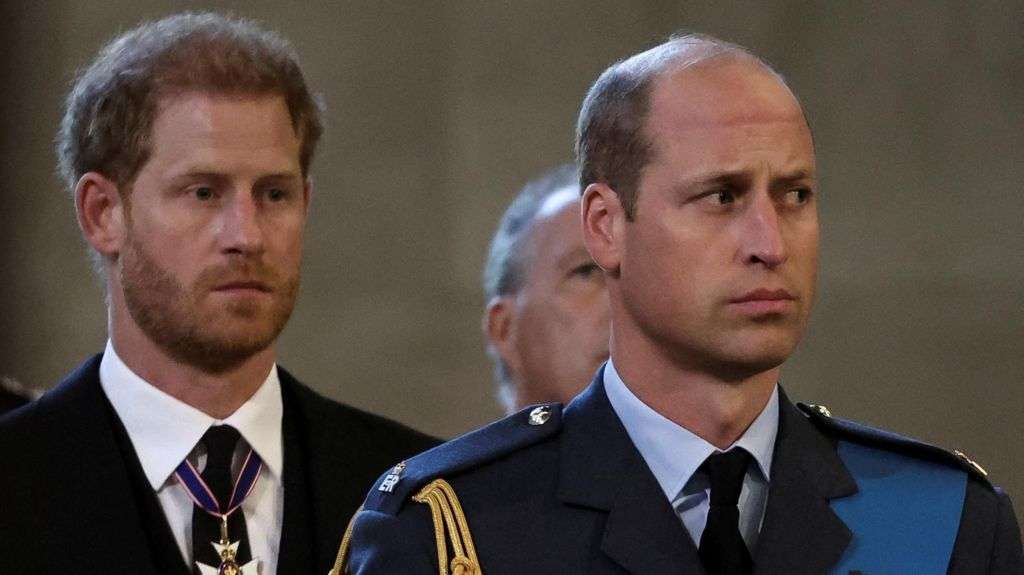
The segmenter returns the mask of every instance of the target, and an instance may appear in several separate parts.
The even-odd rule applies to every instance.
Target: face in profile
[[[504,298],[499,311],[507,326],[502,337],[491,329],[491,341],[501,354],[515,381],[517,408],[534,403],[556,401],[567,402],[588,385],[598,367],[608,356],[609,328],[610,317],[603,273],[593,261],[583,244],[579,210],[578,189],[574,186],[552,194],[541,207],[532,225],[522,259],[523,284],[516,294]]]
[[[212,371],[227,369],[269,346],[283,328],[293,308],[298,288],[308,190],[299,162],[299,140],[282,97],[227,97],[195,93],[164,98],[152,127],[151,154],[131,186],[125,208],[126,239],[116,268],[128,313],[147,336],[178,360]]]
[[[634,221],[625,223],[617,264],[622,306],[632,330],[672,355],[672,360],[688,369],[713,372],[722,379],[741,378],[779,366],[792,352],[803,334],[814,297],[818,247],[818,230],[815,161],[811,136],[801,109],[789,90],[772,74],[751,61],[737,60],[702,64],[658,78],[653,84],[645,132],[652,145],[652,159],[642,172]]]

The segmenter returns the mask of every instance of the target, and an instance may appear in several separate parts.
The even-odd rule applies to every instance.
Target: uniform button
[[[529,412],[529,424],[536,426],[545,424],[550,418],[552,410],[549,406],[538,406]]]

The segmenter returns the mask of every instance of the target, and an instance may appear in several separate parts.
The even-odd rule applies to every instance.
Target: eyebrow
[[[296,181],[301,183],[303,179],[300,174],[293,172],[282,172],[278,173],[274,173],[259,177],[256,181],[256,185],[265,185],[280,182],[284,183],[289,182]]]
[[[816,178],[815,174],[806,170],[801,169],[787,174],[783,174],[773,178],[773,181],[784,183],[811,182],[815,182]]]
[[[215,171],[201,170],[184,172],[173,178],[173,181],[179,182],[196,179],[207,179],[222,184],[231,179],[228,175]],[[256,181],[258,183],[264,183],[272,181],[288,180],[293,179],[300,179],[301,177],[298,173],[290,171],[277,172],[260,176]]]
[[[706,175],[693,183],[697,185],[722,184],[732,184],[749,180],[750,176],[748,171],[717,171]],[[803,169],[799,169],[793,172],[779,175],[772,177],[772,182],[788,184],[804,181],[815,181],[814,173]]]

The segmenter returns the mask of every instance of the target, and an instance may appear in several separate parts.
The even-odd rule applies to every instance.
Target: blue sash
[[[859,490],[855,495],[831,501],[831,508],[846,524],[853,534],[850,544],[831,573],[845,575],[858,571],[866,575],[896,574],[935,575],[946,574],[958,529],[966,490],[967,474],[961,470],[846,441],[838,441],[838,453],[857,483]]]

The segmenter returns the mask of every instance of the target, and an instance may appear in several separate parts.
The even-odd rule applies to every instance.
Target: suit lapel
[[[561,451],[561,467],[558,496],[564,503],[588,507],[607,514],[600,550],[606,557],[631,573],[647,575],[703,574],[696,547],[673,510],[653,475],[631,441],[607,399],[600,373],[589,388],[567,408],[564,417],[565,428]]]
[[[851,532],[830,507],[830,499],[851,495],[857,491],[856,484],[837,454],[831,442],[817,431],[780,390],[780,423],[773,459],[769,492],[765,515],[754,558],[757,573],[824,573],[837,562],[851,540]]]
[[[302,573],[315,572],[316,546],[311,529],[316,508],[310,500],[308,466],[310,462],[309,451],[306,441],[304,414],[297,404],[291,379],[281,371],[283,413],[282,422],[282,433],[284,445],[283,485],[284,491],[284,508],[278,562],[278,571],[284,573]]]
[[[39,494],[52,508],[53,533],[76,533],[74,537],[53,543],[54,552],[66,556],[74,567],[71,571],[100,569],[144,574],[155,573],[154,560],[145,533],[127,469],[115,440],[112,418],[116,418],[99,385],[98,369],[101,356],[96,356],[72,373],[59,387],[39,401],[50,403],[53,408],[54,429],[60,443],[68,447],[54,462],[55,470],[45,475],[55,482],[43,488]]]
[[[283,418],[285,503],[279,561],[279,573],[325,572],[332,565],[348,519],[356,509],[374,477],[361,475],[351,468],[363,460],[357,449],[370,449],[370,444],[353,436],[355,429],[348,429],[344,435],[339,429],[344,429],[348,422],[338,420],[337,413],[329,413],[323,408],[326,401],[305,389],[288,373],[279,368],[282,387],[284,414]],[[347,441],[339,441],[341,436],[347,436]]]

